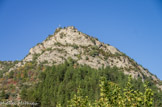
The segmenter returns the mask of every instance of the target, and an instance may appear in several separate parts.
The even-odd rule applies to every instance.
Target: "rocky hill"
[[[88,80],[83,79],[85,83],[84,85],[89,84],[87,87],[91,85],[97,89],[98,85],[98,81],[99,77],[93,77],[97,71],[106,69],[110,70],[108,78],[114,78],[117,80],[122,78],[123,82],[128,80],[124,76],[127,75],[131,75],[135,80],[140,81],[149,81],[151,86],[157,93],[161,92],[162,88],[161,81],[154,75],[137,63],[132,59],[111,45],[100,42],[98,39],[88,35],[79,31],[73,26],[63,28],[57,28],[53,35],[49,35],[42,43],[38,43],[37,45],[30,49],[29,53],[23,60],[19,61],[0,61],[0,97],[4,95],[3,99],[10,100],[14,100],[18,101],[25,98],[29,95],[29,97],[31,93],[25,94],[27,90],[23,91],[28,88],[28,91],[33,88],[37,86],[45,78],[45,74],[42,75],[43,72],[48,71],[47,76],[49,72],[48,68],[50,65],[53,70],[57,68],[52,68],[54,65],[59,66],[58,69],[59,72],[56,72],[54,80],[57,84],[61,82],[65,85],[65,84],[69,83],[68,86],[74,88],[68,88],[71,90],[76,88],[74,83],[74,79],[72,83],[71,84],[71,80],[65,81],[62,82],[64,75],[65,71],[67,71],[66,78],[73,78],[76,79],[75,75],[81,75],[81,74],[76,73],[67,70],[67,69],[72,69],[70,67],[63,71],[59,68],[67,68],[66,61],[72,60],[67,63],[76,62],[71,65],[74,71],[79,69],[83,65],[84,71],[82,75],[89,76],[93,76],[88,78],[97,79],[90,82],[86,82]],[[142,82],[138,82],[136,88],[144,89],[140,86]],[[94,74],[86,74],[86,68],[89,72],[93,71]],[[59,85],[60,89],[63,91],[62,85]],[[54,91],[59,93],[58,88]],[[53,78],[49,76],[46,80]],[[119,71],[119,73],[115,73],[113,72]],[[61,78],[61,81],[58,79],[56,78]],[[118,81],[120,85],[122,82]],[[60,64],[65,64],[65,66]],[[116,67],[118,69],[113,69]],[[70,72],[72,74],[67,74]],[[49,82],[45,84],[50,84]],[[94,90],[90,92],[93,93]],[[62,94],[64,97],[66,95]],[[156,97],[157,99],[160,97]],[[62,99],[59,100],[62,101]],[[29,100],[31,99],[26,99]]]
[[[50,65],[48,66],[55,64],[57,65],[62,63],[69,58],[71,58],[75,60],[78,64],[83,65],[87,65],[93,68],[97,69],[108,66],[113,67],[115,66],[119,68],[123,69],[124,73],[128,75],[132,75],[132,77],[138,79],[136,78],[141,77],[144,82],[145,77],[147,77],[151,79],[157,86],[158,87],[162,89],[162,87],[158,84],[160,81],[157,77],[149,72],[149,71],[138,64],[132,59],[114,47],[110,45],[102,43],[103,42],[98,41],[98,39],[90,36],[77,30],[75,27],[71,26],[68,27],[64,28],[57,28],[54,34],[53,35],[49,35],[46,40],[45,39],[42,43],[38,43],[37,45],[30,49],[29,53],[22,61],[15,65],[16,66],[12,68],[8,71],[11,71],[16,68],[23,65],[27,62],[34,61],[36,61],[38,65],[41,64]]]

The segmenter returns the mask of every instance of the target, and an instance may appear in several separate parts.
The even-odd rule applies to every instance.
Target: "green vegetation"
[[[93,57],[98,56],[100,52],[99,48],[96,46],[91,46],[91,51],[89,51],[89,55]]]
[[[86,60],[89,60],[89,58],[90,57],[86,56]]]
[[[93,51],[90,51],[89,55],[93,57],[100,55],[98,54],[100,53],[96,50],[91,50]]]
[[[95,46],[96,44],[96,40],[98,40],[98,38],[92,37],[91,37],[88,35],[90,38],[90,39]]]
[[[91,39],[91,41],[92,41],[95,46],[96,44],[96,43],[95,39]]]
[[[60,27],[56,29],[54,33],[54,35],[58,33],[62,28]]]
[[[52,51],[52,48],[47,48],[46,51]]]
[[[60,37],[61,39],[66,36],[62,31],[60,34]]]
[[[9,95],[4,92],[6,91],[2,90],[0,94],[0,101],[2,101],[2,99],[8,99],[9,97]]]
[[[82,59],[81,54],[77,54],[77,56],[78,60]]]
[[[66,46],[64,45],[59,42],[57,42],[53,45],[60,46]]]
[[[81,91],[80,87],[77,92],[69,102],[68,106],[71,107],[106,107],[152,107],[153,105],[153,94],[152,90],[145,85],[145,92],[143,93],[133,89],[131,83],[131,77],[129,77],[128,81],[125,88],[124,89],[118,88],[120,87],[116,84],[112,82],[107,82],[106,78],[102,77],[99,85],[100,87],[100,95],[99,99],[94,102],[91,102],[88,98],[88,96],[84,97],[81,92]]]
[[[32,56],[33,61],[36,61],[37,59],[41,54],[35,54],[37,53],[33,54],[33,58]]]
[[[52,50],[56,50],[61,53],[67,53],[67,51],[65,49],[61,48],[55,48]]]
[[[17,61],[0,61],[0,66],[2,69],[0,71],[0,78],[2,78],[4,73],[5,73],[12,67],[20,61],[15,60]]]
[[[45,41],[51,40],[50,39],[51,37],[55,35],[48,35],[48,36]]]
[[[132,79],[131,76],[125,75],[123,74],[123,70],[131,71],[132,69],[140,73],[138,66],[140,65],[123,53],[118,53],[112,54],[110,50],[102,43],[100,44],[97,39],[82,33],[82,35],[76,38],[81,41],[83,35],[90,41],[91,45],[87,46],[86,44],[82,46],[72,43],[67,43],[66,39],[65,42],[66,43],[54,42],[55,47],[49,48],[45,48],[45,46],[40,54],[34,54],[32,62],[27,62],[21,61],[22,64],[20,67],[14,65],[20,62],[20,61],[0,61],[0,100],[5,102],[10,101],[16,102],[18,99],[25,102],[33,102],[38,103],[37,107],[154,107],[162,107],[162,92],[156,86],[157,81],[153,81],[152,77],[147,77],[144,73],[140,72],[144,78],[145,82],[141,81],[140,74],[138,79]],[[52,60],[45,60],[42,62],[38,60],[39,56],[46,52],[47,54],[53,52],[54,50],[57,54],[62,53],[59,57],[66,61],[62,64],[58,65],[54,65],[48,66]],[[118,62],[112,59],[118,59],[122,62],[124,60],[130,62],[134,67],[125,68],[109,67],[104,68],[107,65],[98,59],[107,60],[114,63]],[[96,62],[96,59],[91,57],[97,57],[97,63],[103,66],[98,69],[94,69],[88,66],[84,65],[78,65],[77,61],[83,58],[89,62],[93,62],[93,58]],[[53,38],[56,34],[60,34],[60,38],[64,39],[67,34],[59,31],[63,28],[57,28],[54,35],[49,35],[45,41]],[[71,58],[69,53],[69,49],[72,51],[80,49],[78,54],[74,53],[75,60]],[[80,34],[75,28],[71,27],[73,31]],[[56,59],[53,63],[58,64],[56,61],[62,62]],[[36,45],[43,45],[43,43],[40,43]],[[13,67],[13,70],[9,69]],[[115,66],[115,64],[112,65]],[[159,83],[162,84],[162,82]]]
[[[127,75],[122,74],[121,70],[115,67],[113,68],[108,67],[104,69],[102,68],[98,70],[90,68],[89,66],[85,66],[77,65],[75,60],[69,57],[67,61],[63,64],[55,66],[50,67],[46,67],[43,71],[39,73],[39,80],[41,81],[34,85],[34,87],[22,88],[21,94],[21,98],[25,101],[37,102],[40,106],[44,107],[45,106],[54,106],[59,105],[62,107],[69,105],[71,107],[77,107],[77,105],[73,102],[77,102],[79,99],[79,104],[83,104],[83,107],[88,107],[88,105],[104,107],[103,105],[111,105],[112,107],[118,105],[124,105],[120,107],[123,107],[127,106],[129,107],[135,105],[139,105],[139,107],[151,107],[151,105],[156,105],[160,106],[161,104],[161,98],[162,100],[161,92],[158,93],[156,88],[155,88],[154,84],[148,84],[148,87],[144,87],[142,82],[140,78],[137,80],[132,79],[131,82]],[[101,82],[100,81],[101,77],[105,78],[104,81],[104,86],[101,86]],[[78,86],[81,90],[78,95]],[[152,92],[153,93],[154,91],[155,95],[153,96]],[[103,90],[104,87],[105,91],[101,91]]]
[[[14,72],[12,70],[9,74],[9,78],[13,78]]]
[[[78,49],[80,47],[78,45],[74,44],[71,46],[75,49]]]
[[[84,65],[80,65],[75,62],[77,61],[69,57],[64,64],[56,65],[49,67],[42,64],[38,65],[33,62],[29,62],[13,71],[12,71],[4,78],[2,78],[0,82],[4,84],[0,89],[0,97],[1,101],[6,101],[10,99],[15,99],[18,93],[20,93],[20,96],[23,101],[36,102],[40,104],[38,106],[44,107],[49,106],[53,107],[58,106],[63,107],[67,106],[74,107],[82,106],[83,107],[87,107],[91,106],[95,107],[108,107],[106,106],[112,107],[116,106],[123,107],[127,106],[128,107],[149,107],[153,106],[158,107],[162,106],[162,91],[158,92],[158,90],[151,78],[145,77],[145,81],[150,82],[146,85],[143,85],[141,78],[136,80],[128,78],[128,76],[123,74],[122,70],[116,67],[110,68],[111,67],[101,68],[97,70]],[[19,91],[17,88],[15,87],[19,87]]]

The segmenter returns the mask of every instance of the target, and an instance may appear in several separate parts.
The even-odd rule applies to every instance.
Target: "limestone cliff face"
[[[23,60],[24,62],[28,61],[32,61],[34,55],[38,55],[37,59],[35,60],[39,63],[46,61],[48,61],[48,64],[52,64],[54,63],[58,64],[62,63],[69,57],[76,59],[79,64],[86,64],[94,68],[98,68],[103,66],[102,65],[108,66],[109,65],[108,60],[110,60],[111,59],[103,60],[103,58],[104,56],[98,52],[98,50],[102,50],[105,53],[114,55],[118,53],[119,54],[121,54],[117,49],[112,46],[107,45],[98,41],[98,40],[87,35],[78,31],[78,30],[71,26],[63,29],[57,28],[55,34],[50,36],[49,36],[46,40],[34,47],[30,49],[29,55]],[[102,61],[99,63],[97,62]]]
[[[98,69],[99,68],[108,66],[113,67],[115,66],[119,68],[123,69],[124,73],[130,75],[135,78],[141,77],[144,82],[144,76],[146,76],[150,78],[156,83],[160,81],[157,77],[153,75],[146,69],[139,65],[133,60],[126,55],[124,54],[114,47],[107,44],[102,43],[95,38],[89,36],[79,31],[75,28],[75,27],[71,26],[70,27],[62,28],[57,28],[54,34],[49,36],[48,38],[41,43],[37,44],[35,47],[31,48],[28,55],[24,58],[23,63],[25,63],[29,61],[35,61],[39,64],[43,63],[44,64],[48,65],[57,64],[55,65],[60,64],[62,63],[70,57],[71,58],[75,60],[78,64],[91,66],[90,67]],[[158,85],[157,86],[162,89],[162,87]]]

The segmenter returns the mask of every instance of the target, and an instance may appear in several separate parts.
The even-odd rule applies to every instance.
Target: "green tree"
[[[79,87],[77,91],[77,92],[69,102],[68,105],[68,107],[92,107],[92,106],[89,100],[88,101],[88,96],[84,97],[82,96],[81,92],[81,88]]]
[[[3,88],[2,91],[0,95],[1,99],[4,99],[6,94]]]
[[[27,99],[27,90],[24,86],[21,91],[20,96],[22,99]]]
[[[145,87],[144,99],[144,103],[145,107],[151,107],[153,104],[153,98],[154,94],[152,90],[149,88],[147,84],[149,83],[145,83],[144,87]]]

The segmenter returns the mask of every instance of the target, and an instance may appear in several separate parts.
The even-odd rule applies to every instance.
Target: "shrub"
[[[45,50],[50,51],[52,50],[52,48],[48,48]]]
[[[60,35],[61,40],[64,36],[65,38],[65,35],[62,31],[60,34]]]
[[[50,38],[54,35],[48,35],[48,36],[45,41],[50,40]]]
[[[77,57],[80,61],[81,58],[81,54],[78,54]]]
[[[34,54],[32,59],[34,60],[32,61],[36,61],[36,59],[41,55],[39,54]]]
[[[78,49],[80,47],[78,45],[74,44],[71,46],[75,49]]]
[[[62,28],[60,27],[56,29],[54,33],[54,35],[58,33]]]
[[[13,78],[14,74],[14,72],[12,70],[9,74],[9,78]]]
[[[61,46],[65,46],[59,42],[55,42],[57,43],[54,43],[54,45]]]
[[[100,55],[98,54],[100,53],[96,50],[91,50],[93,51],[90,51],[89,55],[93,57]]]
[[[90,57],[86,56],[86,60],[89,60],[89,58]]]
[[[91,41],[92,41],[95,46],[96,44],[96,43],[95,39],[91,39]]]

